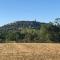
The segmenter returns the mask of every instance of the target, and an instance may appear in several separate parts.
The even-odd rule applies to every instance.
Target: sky
[[[25,20],[34,21],[36,18],[37,21],[42,22],[47,22],[54,21],[54,19],[60,17],[60,0],[0,0],[0,26],[5,25],[3,24],[11,23],[11,22],[24,20],[27,21]]]

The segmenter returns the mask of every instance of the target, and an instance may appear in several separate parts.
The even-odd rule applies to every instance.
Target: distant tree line
[[[23,43],[60,43],[60,19],[59,18],[55,19],[55,21],[53,24],[52,22],[48,23],[42,23],[34,21],[19,21],[9,24],[5,25],[1,27],[0,28],[0,43],[6,43],[10,42]]]

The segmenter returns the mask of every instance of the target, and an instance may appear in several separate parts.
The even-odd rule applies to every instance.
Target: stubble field
[[[0,60],[60,60],[60,44],[54,43],[4,43],[0,44]]]

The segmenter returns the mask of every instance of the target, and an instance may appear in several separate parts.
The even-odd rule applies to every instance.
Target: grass
[[[60,60],[60,44],[54,43],[4,43],[0,44],[0,60]]]

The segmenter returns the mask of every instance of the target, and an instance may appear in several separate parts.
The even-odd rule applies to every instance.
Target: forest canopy
[[[60,43],[60,18],[56,18],[54,22],[44,23],[39,22],[35,21],[17,21],[13,23],[8,24],[1,27],[0,28],[0,43],[14,42],[19,43]]]

